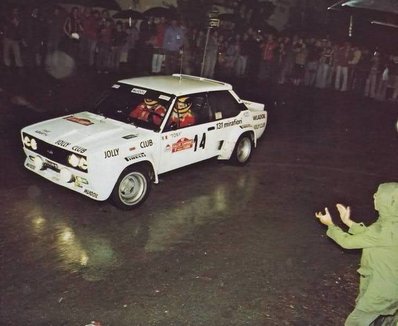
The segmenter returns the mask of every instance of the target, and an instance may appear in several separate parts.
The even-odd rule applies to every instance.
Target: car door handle
[[[208,131],[215,130],[215,127],[213,126],[211,127],[210,128],[209,126]]]

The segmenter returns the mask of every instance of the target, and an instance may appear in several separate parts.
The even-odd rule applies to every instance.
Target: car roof
[[[159,76],[151,76],[139,77],[121,80],[118,83],[122,83],[166,93],[169,94],[173,94],[177,96],[210,91],[232,90],[232,86],[230,84],[206,78],[188,75],[176,74],[171,75]]]

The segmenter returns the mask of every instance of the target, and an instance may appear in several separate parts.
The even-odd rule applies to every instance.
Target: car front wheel
[[[242,166],[244,165],[250,160],[252,152],[253,147],[253,143],[249,134],[245,134],[240,136],[235,145],[235,147],[231,157],[231,161],[233,164]]]
[[[132,209],[139,206],[145,201],[149,194],[151,186],[151,182],[148,171],[145,167],[141,166],[133,166],[123,171],[118,180],[113,190],[111,197],[113,203],[118,207],[122,209],[127,210]]]

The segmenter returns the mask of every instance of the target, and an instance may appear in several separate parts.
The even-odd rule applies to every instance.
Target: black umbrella
[[[120,11],[121,7],[120,6],[116,0],[55,0],[54,3],[78,5],[88,7],[99,7],[110,10],[116,10]]]
[[[336,3],[327,9],[341,9],[348,8],[359,9],[363,9],[371,11],[377,11],[387,13],[398,14],[398,0],[376,0],[378,1],[372,0],[343,0],[345,1],[340,1]]]
[[[379,25],[383,25],[389,27],[397,28],[398,21],[398,0],[348,0],[350,1],[344,0],[336,3],[327,9],[332,10],[343,11],[347,12],[351,15],[358,15],[368,20],[373,24]],[[352,23],[352,16],[351,18],[351,25]]]
[[[143,19],[143,14],[137,11],[130,9],[126,9],[128,10],[123,10],[113,15],[113,18],[120,19],[127,19],[131,18],[132,19]]]
[[[162,7],[153,7],[143,12],[144,16],[149,17],[161,17],[172,18],[177,16],[177,15],[176,11],[170,8]]]

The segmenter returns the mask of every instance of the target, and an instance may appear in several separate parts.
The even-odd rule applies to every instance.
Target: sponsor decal
[[[163,100],[168,101],[170,100],[170,96],[162,95],[161,96],[160,94],[159,99]]]
[[[88,180],[82,177],[78,176],[76,176],[75,179],[75,186],[82,188],[83,186],[81,185],[88,185]]]
[[[218,120],[222,118],[222,112],[215,112],[215,119]]]
[[[153,146],[153,142],[150,138],[150,140],[142,141],[140,142],[140,146],[141,148],[145,148]]]
[[[263,128],[265,127],[265,123],[261,123],[261,124],[254,125],[254,129],[258,129]]]
[[[85,153],[87,150],[88,149],[75,145],[77,146],[73,146],[72,149],[73,150],[81,154]]]
[[[94,124],[94,123],[87,119],[81,118],[74,116],[68,116],[70,117],[65,117],[64,119],[69,121],[77,123],[82,125],[87,126]]]
[[[127,140],[134,138],[138,137],[136,136],[138,135],[132,134],[128,135],[121,137]]]
[[[175,143],[171,145],[172,151],[173,153],[185,150],[192,148],[194,144],[194,139],[182,138]]]
[[[246,125],[241,125],[240,128],[243,129],[249,128],[253,126],[250,124],[244,124]]]
[[[117,149],[108,150],[104,151],[104,157],[105,159],[118,156],[119,154],[119,148],[115,148]]]
[[[47,130],[43,129],[45,130],[36,130],[35,133],[45,136],[48,136],[48,132],[49,134],[50,132],[51,131]]]
[[[265,113],[264,113],[257,115],[253,117],[253,120],[256,120],[265,119],[266,117]]]
[[[93,198],[98,198],[98,194],[96,192],[86,189],[85,188],[84,193]]]
[[[53,162],[46,159],[45,162],[45,166],[53,170],[59,170],[58,165],[58,164]]]
[[[146,94],[147,91],[143,89],[135,88],[134,88],[130,91],[133,93],[139,94],[142,95]]]
[[[135,160],[139,158],[143,158],[146,157],[145,153],[140,153],[138,154],[133,155],[126,157],[125,158],[125,159],[127,162]]]
[[[70,145],[72,143],[67,142],[63,140],[58,140],[55,142],[55,145],[57,145],[62,147],[66,147]]]
[[[181,136],[181,131],[177,132],[175,132],[170,134],[170,137],[173,138],[177,138]]]
[[[242,124],[242,120],[234,119],[235,120],[224,122],[219,122],[216,124],[216,128],[219,129],[225,128],[233,126],[236,126]]]

